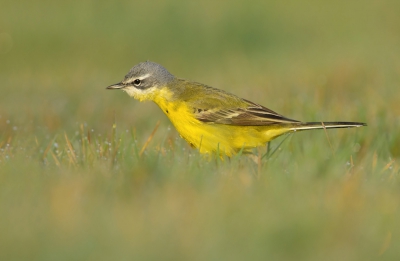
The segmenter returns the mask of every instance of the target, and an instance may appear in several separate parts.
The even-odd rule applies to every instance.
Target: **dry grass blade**
[[[350,161],[348,162],[349,166],[348,170],[347,171],[345,176],[346,178],[347,179],[353,175],[354,171],[354,165],[355,167],[352,155],[350,155]]]
[[[332,154],[335,155],[335,152],[334,151],[331,143],[327,132],[326,127],[322,121],[321,123],[322,125],[325,133],[326,135],[326,137],[328,141],[328,143],[330,147]]]
[[[395,161],[396,160],[392,160],[387,164],[385,166],[381,171],[381,173],[382,173],[390,168]]]
[[[141,156],[145,150],[146,148],[153,138],[153,137],[159,126],[160,122],[161,121],[158,121],[154,129],[148,139],[147,139],[140,152],[139,154],[140,158]]]
[[[43,161],[46,157],[47,155],[47,153],[48,153],[50,149],[52,144],[53,144],[53,140],[51,141],[50,141],[48,145],[44,151],[42,158]]]
[[[65,132],[65,137],[68,149],[69,149],[70,153],[68,153],[70,160],[75,166],[76,162],[76,156],[72,145],[68,138],[66,133]]]

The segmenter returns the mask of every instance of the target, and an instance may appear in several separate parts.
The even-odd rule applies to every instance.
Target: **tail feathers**
[[[347,128],[358,127],[367,126],[367,124],[366,123],[354,122],[307,122],[303,123],[293,124],[290,130],[295,131],[305,130],[318,129],[322,129],[341,128]]]

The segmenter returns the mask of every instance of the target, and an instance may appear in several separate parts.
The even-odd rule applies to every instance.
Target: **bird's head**
[[[121,82],[109,86],[105,89],[120,89],[124,91],[132,97],[141,101],[146,100],[154,100],[154,98],[162,88],[167,86],[171,82],[176,78],[170,73],[162,66],[154,62],[146,61],[147,62],[140,63],[134,66],[128,73]]]

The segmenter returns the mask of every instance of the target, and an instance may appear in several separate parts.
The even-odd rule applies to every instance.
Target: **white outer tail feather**
[[[322,129],[341,128],[346,128],[359,127],[366,126],[366,124],[365,123],[353,122],[305,122],[307,123],[303,123],[295,124],[292,128],[291,126],[290,130],[295,131],[305,130],[318,129]]]

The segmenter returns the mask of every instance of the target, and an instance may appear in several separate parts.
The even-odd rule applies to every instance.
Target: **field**
[[[393,1],[284,1],[97,1],[19,1],[1,0],[0,8],[0,260],[400,260],[400,15],[400,3]],[[231,158],[205,157],[185,143],[156,104],[138,102],[120,91],[104,90],[109,85],[119,82],[132,66],[146,60],[158,62],[176,76],[208,84],[261,104],[290,118],[305,121],[358,121],[367,123],[368,127],[323,131],[298,132],[278,138],[264,148],[255,149],[252,156],[241,155]]]

